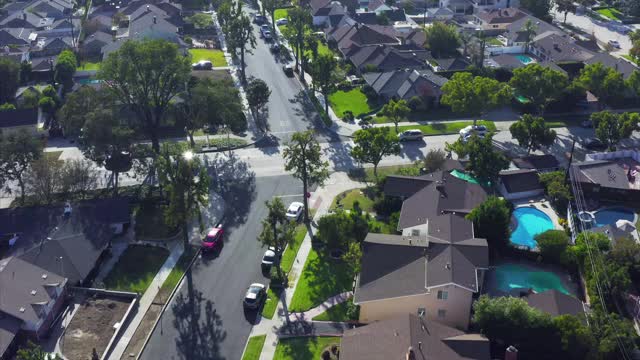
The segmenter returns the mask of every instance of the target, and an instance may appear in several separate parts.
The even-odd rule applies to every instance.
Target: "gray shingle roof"
[[[584,62],[587,65],[597,63],[602,63],[606,67],[611,68],[621,73],[625,80],[634,72],[632,71],[638,70],[638,67],[626,60],[622,58],[617,58],[610,55],[606,53],[599,53]]]
[[[388,360],[407,359],[408,348],[412,348],[416,359],[459,360],[490,360],[490,344],[488,339],[478,334],[466,334],[461,331],[439,323],[425,320],[411,313],[386,320],[379,321],[362,327],[346,330],[341,340],[340,354],[342,358],[352,360],[360,360],[383,359]]]
[[[448,80],[435,74],[428,70],[415,70],[405,69],[385,72],[381,73],[368,73],[364,75],[365,81],[379,94],[388,97],[396,97],[404,99],[409,99],[414,96],[429,97],[438,97],[441,93],[441,88]]]
[[[582,182],[597,184],[603,187],[622,189],[626,190],[633,188],[627,177],[627,171],[615,162],[603,160],[599,160],[573,164],[572,167],[577,168],[577,172],[578,180]],[[570,176],[574,177],[574,172],[572,171]]]
[[[36,125],[38,120],[38,109],[36,108],[34,109],[20,109],[4,111],[0,112],[0,128],[8,128],[12,127],[21,126]]]
[[[584,310],[582,302],[575,297],[562,293],[554,289],[553,290],[549,290],[539,293],[532,293],[525,296],[525,299],[530,306],[549,314],[552,316],[566,315],[565,314],[580,316],[584,316]]]
[[[548,154],[544,155],[532,155],[516,158],[511,161],[519,168],[524,169],[544,170],[555,169],[559,168],[559,163],[555,156]]]
[[[545,189],[539,181],[539,177],[537,171],[532,169],[523,169],[521,170],[511,170],[501,171],[499,175],[500,180],[505,187],[506,190],[510,193],[514,193]]]
[[[0,312],[0,357],[4,354],[8,347],[10,346],[21,327],[23,322],[15,317]]]
[[[549,60],[557,63],[562,62],[583,62],[594,56],[594,53],[578,45],[565,33],[554,31],[547,31],[535,37],[531,45],[531,46],[536,48],[546,56],[545,60]]]

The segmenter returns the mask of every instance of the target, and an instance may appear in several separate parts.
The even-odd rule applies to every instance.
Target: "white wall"
[[[513,193],[509,193],[505,187],[504,184],[500,183],[499,188],[500,192],[505,199],[510,200],[514,200],[532,197],[540,195],[544,193],[544,189],[540,189],[529,191]]]

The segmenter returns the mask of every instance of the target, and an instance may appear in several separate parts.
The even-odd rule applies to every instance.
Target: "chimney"
[[[422,342],[420,341],[419,340],[418,345],[419,350],[422,350]]]
[[[412,346],[409,346],[406,356],[406,360],[415,360],[415,354]]]
[[[24,11],[22,15],[23,20],[25,20],[26,22],[27,16],[27,15]]]
[[[153,16],[153,24],[157,24],[157,17],[155,16]]]
[[[444,184],[438,184],[437,183],[436,188],[440,193],[442,197],[446,197],[446,192]]]
[[[509,346],[506,350],[505,355],[505,360],[517,360],[518,355],[517,357],[518,350],[513,346]]]
[[[150,11],[150,5],[146,5],[146,11]]]

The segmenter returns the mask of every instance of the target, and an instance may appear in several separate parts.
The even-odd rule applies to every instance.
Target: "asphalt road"
[[[240,164],[232,171],[222,171],[221,177],[225,180],[213,185],[221,190],[226,201],[226,211],[223,223],[226,231],[224,245],[218,254],[203,255],[193,266],[191,276],[187,276],[167,309],[141,357],[148,360],[165,359],[204,360],[221,359],[235,360],[240,359],[252,326],[258,315],[254,312],[244,312],[242,301],[248,285],[254,282],[268,283],[260,271],[260,260],[264,250],[256,239],[261,228],[260,223],[267,213],[264,202],[281,195],[286,206],[290,201],[301,201],[302,187],[300,181],[289,176],[256,177]]]
[[[246,72],[247,78],[252,77],[264,80],[271,89],[271,95],[266,113],[262,115],[261,119],[267,119],[269,132],[273,135],[270,142],[260,145],[267,146],[277,146],[289,139],[292,133],[316,128],[318,141],[323,142],[340,141],[338,136],[324,131],[321,120],[311,103],[303,92],[303,87],[296,77],[287,77],[284,73],[282,67],[284,63],[270,51],[270,44],[261,38],[258,26],[253,24],[257,44],[252,54],[245,54]],[[252,16],[254,10],[245,8],[245,12]]]

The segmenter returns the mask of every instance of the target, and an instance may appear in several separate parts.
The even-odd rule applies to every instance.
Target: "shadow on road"
[[[424,158],[423,153],[421,149],[427,146],[425,140],[421,140],[417,141],[405,142],[401,145],[402,147],[401,152],[401,156],[408,158],[415,161],[416,160]]]
[[[336,142],[330,142],[328,147],[324,151],[325,154],[334,165],[335,171],[346,171],[357,167],[351,155],[352,146],[350,143]]]
[[[269,134],[264,137],[260,142],[256,144],[256,148],[263,152],[264,154],[268,155],[272,155],[276,154],[280,152],[279,147],[280,143],[280,139],[273,134]]]

